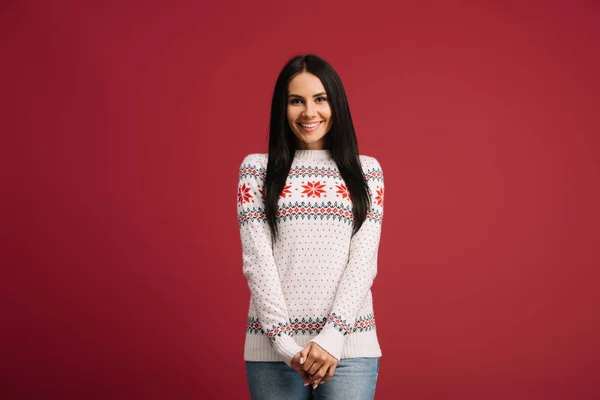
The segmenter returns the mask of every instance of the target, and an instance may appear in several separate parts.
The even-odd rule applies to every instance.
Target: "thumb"
[[[303,364],[307,358],[308,355],[310,351],[312,344],[312,342],[308,342],[310,343],[299,353],[301,354],[300,359],[300,364]]]

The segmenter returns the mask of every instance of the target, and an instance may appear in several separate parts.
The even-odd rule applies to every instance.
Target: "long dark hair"
[[[332,113],[332,125],[325,137],[325,148],[329,150],[350,193],[353,206],[353,235],[359,230],[366,218],[371,199],[369,190],[361,167],[356,136],[346,95],[340,78],[331,65],[321,58],[312,54],[308,54],[295,57],[288,61],[280,73],[276,82],[272,100],[269,137],[268,162],[264,185],[265,201],[265,214],[274,239],[278,239],[277,214],[278,199],[284,187],[297,147],[297,139],[290,127],[287,118],[288,84],[298,73],[307,72],[317,76],[324,86]]]

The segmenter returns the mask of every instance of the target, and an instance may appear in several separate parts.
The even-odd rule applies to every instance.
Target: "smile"
[[[311,132],[313,131],[320,125],[322,121],[318,121],[320,122],[310,123],[297,123],[306,131]]]

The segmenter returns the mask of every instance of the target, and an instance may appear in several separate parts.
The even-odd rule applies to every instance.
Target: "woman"
[[[381,354],[375,327],[371,286],[377,270],[377,255],[383,215],[384,183],[382,169],[375,158],[358,154],[358,147],[347,99],[339,76],[329,64],[315,55],[296,56],[286,64],[276,82],[272,103],[268,154],[251,154],[245,157],[240,168],[238,191],[238,213],[243,255],[243,272],[247,279],[251,293],[244,354],[249,390],[253,399],[373,399]]]

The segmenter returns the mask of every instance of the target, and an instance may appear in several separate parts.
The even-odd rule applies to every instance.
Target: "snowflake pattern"
[[[265,199],[265,195],[263,186],[259,185],[258,186],[258,192],[260,195],[260,197],[263,201],[264,203]]]
[[[238,187],[238,216],[243,254],[243,266],[251,293],[251,304],[246,332],[251,338],[244,350],[249,359],[281,359],[274,348],[280,341],[284,342],[297,335],[319,335],[324,328],[341,336],[357,335],[367,352],[380,351],[375,339],[376,327],[371,301],[368,297],[377,262],[372,256],[377,250],[383,212],[384,190],[383,171],[375,158],[364,156],[360,158],[363,174],[371,195],[372,206],[368,208],[364,226],[370,230],[367,235],[351,236],[353,220],[351,195],[335,164],[330,160],[295,160],[281,191],[277,196],[276,221],[284,235],[293,235],[293,243],[272,240],[266,218],[264,201],[267,154],[251,154],[241,163]],[[286,261],[286,250],[290,252],[293,245],[299,260],[314,263],[316,257],[324,257],[323,262],[334,261],[328,267],[343,278],[340,283],[331,281],[331,275],[315,273],[307,281],[315,281],[312,285],[302,285],[307,279],[302,279],[307,272],[301,268],[280,276],[276,264],[268,265],[261,262],[265,257]],[[320,291],[336,292],[336,302],[328,298],[321,301],[319,296],[310,296]],[[351,243],[355,247],[352,253],[336,252],[335,245]],[[342,349],[337,348],[332,339],[330,346],[340,358]],[[343,274],[345,267],[352,268],[352,273]],[[331,239],[323,242],[324,234]],[[314,299],[307,303],[308,296]]]
[[[351,199],[350,193],[348,189],[345,184],[336,184],[336,188],[338,189],[336,193],[341,195],[343,199]]]
[[[253,197],[251,193],[250,187],[248,184],[248,187],[245,183],[238,187],[238,203],[241,204],[249,202]]]
[[[292,194],[291,190],[292,185],[290,184],[286,184],[282,191],[280,195],[281,198],[285,198],[289,196],[290,198]]]
[[[321,194],[325,193],[324,186],[325,188],[325,184],[320,182],[321,181],[310,181],[305,184],[302,184],[302,188],[305,190],[301,193],[307,195],[307,197],[321,197]]]
[[[376,191],[377,195],[375,199],[378,205],[383,206],[384,198],[384,188],[378,186]]]

